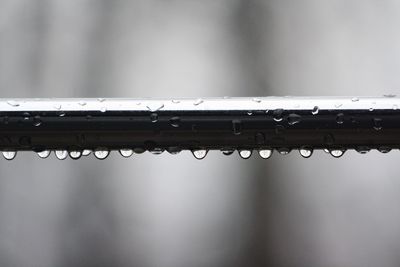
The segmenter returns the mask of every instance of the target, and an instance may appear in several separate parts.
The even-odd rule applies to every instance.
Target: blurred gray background
[[[202,161],[195,160],[188,151],[175,156],[165,154],[158,156],[144,154],[125,159],[114,152],[105,162],[86,157],[77,161],[58,161],[53,157],[43,161],[32,153],[23,153],[10,163],[0,159],[0,266],[62,266],[85,266],[192,267],[213,266],[400,267],[400,180],[397,165],[400,159],[398,150],[385,155],[374,151],[365,156],[350,151],[338,160],[317,151],[311,159],[304,159],[294,150],[289,156],[276,155],[266,161],[254,156],[249,160],[241,160],[237,154],[227,157],[213,151]],[[296,95],[378,95],[397,92],[400,87],[400,2],[396,0],[257,0],[153,0],[139,1],[117,0],[0,0],[0,97],[178,97]]]

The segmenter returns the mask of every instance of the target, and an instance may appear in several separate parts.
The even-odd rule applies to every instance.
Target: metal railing
[[[0,148],[6,159],[12,159],[17,151],[35,151],[42,157],[47,157],[53,149],[59,159],[64,159],[69,155],[74,159],[93,151],[99,159],[107,157],[110,150],[119,150],[122,155],[127,157],[135,153],[141,153],[147,150],[155,154],[167,151],[174,154],[184,150],[192,150],[196,158],[202,159],[209,150],[221,150],[227,155],[238,149],[242,158],[248,158],[253,150],[257,150],[262,158],[269,158],[274,149],[283,154],[297,148],[303,157],[309,157],[314,149],[324,149],[336,157],[340,156],[348,149],[354,149],[362,153],[372,149],[387,152],[400,146],[400,98],[391,95],[380,97],[272,97],[248,98],[161,99],[0,99]]]

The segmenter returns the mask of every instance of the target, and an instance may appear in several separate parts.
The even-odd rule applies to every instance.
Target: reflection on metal
[[[269,151],[274,148],[280,151],[289,151],[293,149],[302,149],[303,156],[307,157],[316,149],[327,149],[335,152],[347,149],[354,149],[362,151],[373,149],[384,151],[400,147],[400,98],[393,96],[376,97],[270,97],[248,98],[159,99],[0,99],[0,150],[5,151],[31,150],[41,152],[50,150],[79,152],[85,150],[102,151],[97,153],[100,158],[106,157],[109,150],[122,150],[124,154],[134,151],[177,151],[186,150],[197,151],[220,150],[227,151],[238,150],[242,151],[255,150]]]

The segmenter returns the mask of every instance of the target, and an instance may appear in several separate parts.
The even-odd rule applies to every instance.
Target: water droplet
[[[271,149],[260,149],[258,152],[261,158],[266,159],[267,159],[271,157],[273,153],[273,150]]]
[[[313,153],[313,149],[311,148],[304,147],[300,149],[299,152],[302,157],[307,158],[311,157],[311,156]]]
[[[167,150],[167,152],[171,154],[171,155],[175,155],[179,154],[182,150],[180,147],[176,146],[171,146],[173,147],[168,147]]]
[[[196,102],[192,103],[196,106],[197,106],[203,103],[204,101],[204,100],[200,98],[194,101]]]
[[[375,108],[371,107],[369,109],[370,112],[374,111],[374,109]]]
[[[361,154],[365,154],[369,152],[370,150],[370,148],[365,146],[359,146],[355,148],[356,151]]]
[[[68,154],[69,153],[65,150],[56,150],[55,153],[56,156],[59,160],[63,160],[67,158]]]
[[[293,125],[299,123],[301,120],[301,116],[296,114],[289,114],[288,119],[287,117],[288,123],[289,125]]]
[[[81,106],[85,106],[87,103],[86,102],[81,100],[80,102],[79,100],[78,104]]]
[[[132,156],[134,152],[133,151],[132,149],[120,149],[119,152],[123,157],[128,158]]]
[[[158,114],[156,113],[151,113],[150,116],[151,123],[152,122],[154,123],[158,121]]]
[[[192,153],[195,158],[199,160],[204,159],[206,156],[208,152],[208,150],[202,149],[198,150],[193,150]]]
[[[382,153],[388,153],[392,150],[391,149],[390,147],[382,146],[378,148],[378,151]]]
[[[82,156],[89,156],[90,155],[92,151],[87,149],[86,149],[82,151]]]
[[[12,100],[8,100],[10,101],[7,101],[7,104],[13,107],[17,107],[21,105],[16,101]]]
[[[330,153],[333,157],[338,158],[342,156],[345,152],[344,150],[338,149],[332,149],[334,150],[330,150]]]
[[[110,152],[109,150],[101,148],[102,149],[98,149],[94,151],[94,154],[97,159],[103,160],[107,158],[109,156]]]
[[[285,110],[281,109],[277,109],[273,111],[273,119],[277,122],[282,121],[283,117],[283,111]]]
[[[323,149],[324,152],[330,154],[330,153],[329,149]]]
[[[359,100],[359,98],[358,97],[354,97],[350,100],[353,102],[358,102]]]
[[[247,114],[248,115],[250,116],[254,113],[252,111],[248,111]]]
[[[155,102],[152,102],[148,103],[146,107],[147,107],[148,110],[152,112],[156,112],[160,110],[164,107],[164,104],[163,103]]]
[[[137,147],[133,149],[134,153],[139,154],[141,154],[145,152],[146,150],[144,148],[140,147]]]
[[[99,102],[103,102],[107,99],[103,98],[98,98],[97,99]]]
[[[50,150],[46,150],[42,151],[37,153],[37,154],[40,158],[44,159],[48,157],[49,157],[49,156],[51,152]]]
[[[176,104],[180,103],[180,100],[174,99],[173,98],[172,103]]]
[[[240,120],[232,120],[232,128],[234,135],[240,135],[242,130],[242,124]]]
[[[70,151],[69,154],[70,157],[75,160],[79,159],[82,155],[82,152],[80,151],[72,150],[74,151]]]
[[[101,107],[100,111],[103,113],[107,111],[107,108],[105,107]]]
[[[16,157],[17,153],[16,151],[3,151],[2,153],[4,158],[7,160],[12,160]]]
[[[156,148],[158,147],[150,149],[149,148],[149,152],[153,154],[154,155],[159,155],[163,153],[164,151],[164,149],[160,148]]]
[[[233,154],[235,150],[230,148],[224,148],[226,149],[222,149],[221,152],[224,154],[222,155],[228,156]]]
[[[59,117],[63,117],[67,115],[66,114],[65,112],[61,112],[57,115],[59,115]]]
[[[33,121],[33,125],[37,127],[41,125],[42,123],[42,121],[39,115],[38,115],[34,117]]]
[[[374,126],[372,127],[376,130],[381,130],[382,128],[382,119],[380,118],[374,118],[373,121]]]
[[[339,124],[343,124],[344,122],[344,118],[345,120],[344,115],[343,113],[338,113],[340,114],[337,114],[336,118],[336,122]]]
[[[171,127],[172,126],[176,128],[178,128],[180,125],[180,117],[174,116],[176,117],[172,117],[170,120]]]
[[[393,110],[397,110],[398,109],[398,105],[396,104],[393,105]]]
[[[319,107],[318,106],[314,106],[314,107],[311,113],[314,115],[317,115],[319,112]]]
[[[339,108],[344,104],[340,103],[336,103],[335,106],[337,108]]]
[[[62,108],[61,104],[54,104],[54,108],[58,110],[60,110]]]
[[[250,158],[252,154],[252,150],[239,150],[239,154],[241,158],[246,159]]]
[[[27,121],[29,120],[31,115],[30,114],[29,112],[24,112],[23,114],[23,118],[26,122]]]
[[[257,103],[261,103],[262,100],[259,98],[253,98],[252,100]]]
[[[397,96],[394,94],[385,94],[382,96],[389,98],[393,98]]]
[[[286,155],[290,153],[291,151],[291,149],[290,148],[280,147],[282,148],[278,148],[277,151],[282,155]]]

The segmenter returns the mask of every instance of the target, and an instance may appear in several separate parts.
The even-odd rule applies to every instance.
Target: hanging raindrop
[[[342,156],[345,152],[345,150],[337,149],[332,149],[334,150],[330,150],[330,153],[333,157],[338,158]]]
[[[65,160],[68,156],[68,152],[65,150],[56,150],[55,153],[56,157],[60,160]]]
[[[82,152],[80,151],[72,150],[74,151],[69,151],[69,155],[71,159],[77,160],[77,159],[81,158],[82,154]]]
[[[82,151],[82,156],[89,156],[90,155],[92,151],[87,149],[86,149]]]
[[[132,156],[134,152],[133,151],[132,149],[120,149],[119,152],[123,157],[128,158]]]
[[[384,153],[388,153],[392,150],[391,149],[390,147],[381,146],[383,147],[379,147],[378,150],[379,152]]]
[[[270,158],[272,156],[273,152],[273,150],[271,149],[261,149],[260,151],[259,149],[259,154],[261,158],[266,159]]]
[[[282,147],[280,148],[278,148],[277,151],[282,155],[286,155],[290,153],[291,151],[291,149],[290,148]]]
[[[3,151],[2,153],[4,158],[7,160],[12,160],[16,157],[17,153],[16,151]]]
[[[300,149],[299,152],[302,157],[307,158],[311,157],[313,153],[313,149],[312,148],[308,148],[304,147]]]
[[[208,152],[208,150],[202,149],[198,150],[192,150],[192,153],[195,158],[199,160],[200,160],[205,158]]]
[[[110,152],[109,150],[105,149],[99,149],[95,151],[94,150],[94,154],[97,159],[103,160],[107,158],[109,156]]]
[[[51,152],[50,150],[43,150],[45,151],[37,152],[37,154],[38,156],[43,159],[48,158]]]
[[[164,151],[164,149],[160,148],[156,148],[158,147],[147,150],[154,155],[159,155],[163,153]]]
[[[371,149],[369,147],[363,146],[358,146],[360,147],[356,147],[356,149],[355,149],[358,153],[363,154],[364,154],[368,153]]]
[[[223,155],[228,156],[233,154],[235,150],[230,148],[224,148],[226,149],[222,149],[221,151]]]
[[[319,107],[318,106],[314,106],[314,107],[311,113],[314,115],[317,115],[319,112]]]
[[[177,146],[171,146],[173,147],[168,147],[167,150],[167,152],[171,154],[171,155],[175,155],[179,154],[182,150],[181,147]]]
[[[246,159],[250,158],[252,154],[252,150],[239,150],[239,154],[241,158]]]

